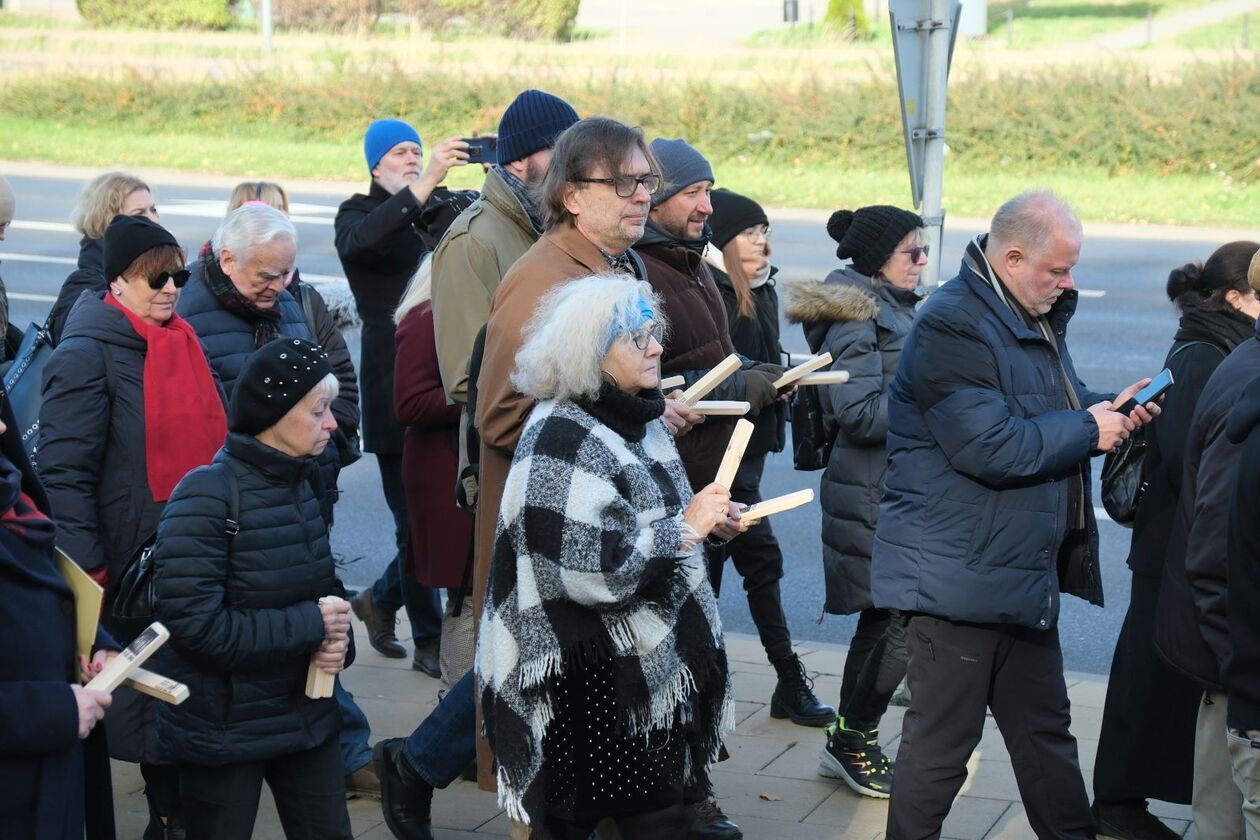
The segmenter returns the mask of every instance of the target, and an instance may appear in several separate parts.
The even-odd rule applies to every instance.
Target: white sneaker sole
[[[818,772],[823,777],[842,780],[855,792],[863,796],[879,799],[890,799],[890,793],[866,787],[850,776],[839,761],[827,751],[825,746],[821,751]]]

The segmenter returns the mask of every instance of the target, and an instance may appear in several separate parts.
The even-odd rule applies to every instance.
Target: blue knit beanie
[[[497,161],[500,165],[524,158],[540,150],[552,147],[560,134],[579,120],[578,114],[567,102],[551,94],[535,89],[528,89],[519,94],[507,108],[499,122],[497,148]]]
[[[710,164],[702,154],[684,140],[657,138],[650,142],[650,148],[660,164],[662,170],[663,186],[651,199],[651,205],[655,208],[683,189],[699,181],[716,181]]]
[[[383,156],[399,143],[410,141],[422,146],[422,141],[416,129],[402,120],[390,118],[373,121],[364,136],[364,152],[369,172],[375,168]]]

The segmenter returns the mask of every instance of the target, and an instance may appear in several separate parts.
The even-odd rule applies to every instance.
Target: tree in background
[[[823,22],[825,28],[850,40],[866,39],[871,33],[871,27],[865,11],[863,0],[829,0]]]

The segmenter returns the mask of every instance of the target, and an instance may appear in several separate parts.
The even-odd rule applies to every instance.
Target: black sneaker
[[[1175,840],[1180,836],[1147,810],[1147,803],[1142,801],[1111,803],[1094,803],[1092,808],[1097,825],[1097,837],[1102,838],[1113,838],[1113,840]]]
[[[689,840],[742,840],[743,834],[739,827],[726,816],[714,798],[710,797],[705,800],[689,807],[691,820],[687,836]]]
[[[836,723],[826,727],[827,741],[820,755],[819,774],[825,777],[840,779],[856,792],[869,797],[884,799],[889,798],[892,786],[892,765],[878,743],[878,729],[862,731],[845,728],[844,718],[840,717]]]

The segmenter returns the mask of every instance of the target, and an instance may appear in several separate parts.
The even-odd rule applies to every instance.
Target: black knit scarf
[[[643,440],[648,423],[661,417],[665,409],[665,399],[658,389],[629,394],[606,382],[601,387],[594,400],[582,399],[577,402],[592,415],[628,441],[639,442]]]
[[[255,350],[272,340],[281,336],[282,313],[279,304],[271,308],[260,308],[238,291],[231,279],[222,271],[209,243],[205,243],[200,254],[204,275],[208,288],[225,309],[253,325]]]

